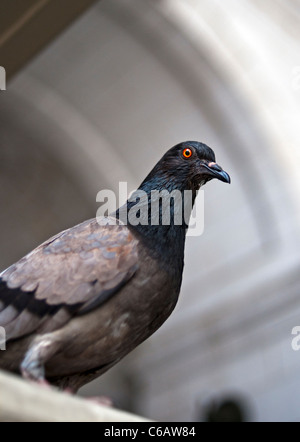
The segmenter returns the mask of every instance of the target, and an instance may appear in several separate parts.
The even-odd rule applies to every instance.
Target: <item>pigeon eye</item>
[[[186,158],[190,158],[192,155],[192,150],[189,148],[185,148],[182,153],[183,157]]]

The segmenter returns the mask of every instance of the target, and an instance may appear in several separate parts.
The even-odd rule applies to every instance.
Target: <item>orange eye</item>
[[[184,158],[190,158],[192,155],[192,150],[189,148],[185,148],[182,153]]]

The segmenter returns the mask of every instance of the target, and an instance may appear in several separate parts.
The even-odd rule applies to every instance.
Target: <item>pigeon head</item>
[[[188,141],[176,145],[166,152],[144,180],[140,186],[130,197],[125,204],[117,210],[116,216],[130,228],[155,258],[159,259],[165,270],[175,275],[182,274],[184,258],[184,247],[186,234],[197,192],[202,185],[215,178],[230,184],[230,177],[216,162],[215,155],[212,149],[203,143],[192,141]]]
[[[165,189],[169,191],[177,189],[181,191],[186,190],[192,190],[196,191],[203,185],[215,178],[230,184],[230,176],[216,162],[215,154],[210,147],[203,143],[192,141],[187,141],[176,145],[167,151],[145,179],[139,188],[148,191],[154,189]]]
[[[151,171],[136,191],[131,195],[126,204],[117,210],[117,216],[125,223],[134,226],[148,236],[159,233],[165,237],[170,228],[181,226],[184,231],[187,227],[197,192],[202,185],[215,178],[230,184],[230,177],[216,162],[215,155],[212,149],[203,143],[192,141],[187,141],[176,145],[167,151]]]

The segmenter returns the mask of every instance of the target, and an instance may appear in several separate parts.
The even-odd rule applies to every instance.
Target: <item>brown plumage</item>
[[[6,329],[7,350],[0,352],[0,368],[22,373],[24,377],[39,381],[46,379],[55,385],[76,390],[111,367],[161,326],[175,307],[181,285],[186,224],[174,225],[172,215],[170,225],[123,225],[119,211],[113,216],[99,220],[93,219],[60,233],[44,243],[19,261],[0,274],[0,325]],[[205,145],[195,142],[186,142],[171,148],[139,187],[150,196],[151,189],[175,189],[196,191],[203,184],[213,178],[229,182],[229,177],[215,162],[213,151]],[[128,201],[122,209],[126,214],[134,204]],[[191,159],[181,154],[187,147],[192,153]]]

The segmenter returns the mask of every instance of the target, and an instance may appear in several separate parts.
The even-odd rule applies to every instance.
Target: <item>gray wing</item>
[[[90,310],[99,306],[120,289],[134,274],[138,267],[137,241],[126,226],[120,224],[116,225],[112,218],[104,218],[100,226],[96,219],[90,220],[58,234],[38,247],[19,261],[0,274],[0,326],[5,327],[7,340],[21,337],[34,332],[45,332],[52,331],[60,327],[68,321],[72,315],[84,314]]]

